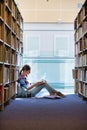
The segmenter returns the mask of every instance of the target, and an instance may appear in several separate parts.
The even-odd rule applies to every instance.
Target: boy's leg
[[[37,93],[41,91],[41,89],[46,88],[49,93],[52,94],[56,93],[57,91],[46,83],[42,84],[44,85],[37,86],[34,88],[30,90],[29,89],[29,93],[31,93],[31,96],[35,96]]]
[[[37,86],[34,88],[30,90],[29,89],[29,93],[31,93],[31,97],[36,95],[37,93],[41,91],[41,89],[46,88],[48,92],[52,95],[56,93],[58,96],[65,96],[60,92],[58,91],[53,88],[48,84],[47,83],[46,81],[43,85]]]
[[[41,86],[36,86],[36,87],[30,90],[29,89],[29,93],[31,94],[31,97],[33,97],[44,88],[45,88],[44,85],[39,85]]]
[[[58,96],[65,97],[65,95],[61,93],[61,92],[56,90],[50,86],[46,81],[45,83],[45,87],[51,95],[57,94]]]

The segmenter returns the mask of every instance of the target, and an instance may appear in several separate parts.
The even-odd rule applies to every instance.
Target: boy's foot
[[[61,97],[67,97],[65,95],[58,91],[57,90],[56,94]]]

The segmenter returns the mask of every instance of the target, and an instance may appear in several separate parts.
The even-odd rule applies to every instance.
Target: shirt
[[[27,89],[29,86],[29,82],[27,81],[27,77],[22,75],[19,75],[18,82],[21,84],[19,85]]]

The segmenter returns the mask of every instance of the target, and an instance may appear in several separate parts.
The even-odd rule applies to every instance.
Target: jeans
[[[44,88],[48,89],[47,90],[51,95],[57,92],[56,90],[46,83],[42,84],[44,85],[37,86],[27,92],[29,92],[30,95],[31,93],[31,97],[33,97]]]

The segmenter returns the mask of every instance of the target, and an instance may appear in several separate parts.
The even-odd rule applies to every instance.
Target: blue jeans
[[[31,93],[31,97],[33,97],[44,88],[46,88],[49,93],[52,94],[56,93],[57,91],[49,85],[46,83],[42,84],[44,85],[37,86],[27,92],[29,92],[30,95]]]

